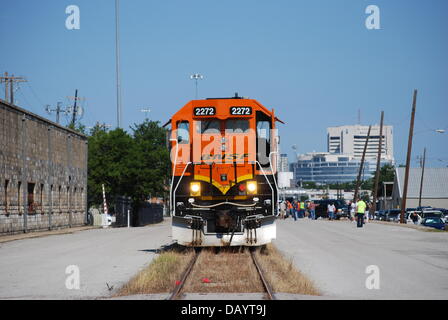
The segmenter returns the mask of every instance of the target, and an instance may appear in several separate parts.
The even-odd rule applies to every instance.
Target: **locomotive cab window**
[[[258,111],[256,113],[257,142],[257,159],[261,165],[261,166],[265,167],[269,167],[269,156],[271,148],[271,129],[272,127],[271,122],[271,118],[262,112]]]
[[[197,132],[199,132],[202,134],[216,134],[220,133],[220,121],[218,120],[201,120],[196,122],[197,124]]]
[[[233,134],[240,133],[245,133],[249,132],[249,121],[245,119],[230,119],[226,121],[226,132],[229,133],[235,133]]]
[[[177,139],[179,144],[188,144],[190,143],[190,139],[189,122],[187,121],[183,121],[178,123],[177,134]]]

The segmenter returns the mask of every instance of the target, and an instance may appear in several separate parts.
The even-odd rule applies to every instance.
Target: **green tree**
[[[150,196],[165,196],[168,183],[170,164],[170,159],[168,150],[166,146],[166,137],[167,131],[160,126],[159,122],[149,121],[147,120],[141,124],[136,124],[132,128],[135,147],[135,157],[132,162],[132,177],[134,185],[133,194],[134,201],[139,202]]]
[[[131,136],[123,130],[119,128],[109,132],[101,126],[96,126],[91,131],[91,135],[88,140],[88,191],[90,204],[100,204],[102,201],[102,185],[104,183],[109,202],[119,195],[132,196],[134,187],[131,173],[132,167],[135,157],[135,145]]]

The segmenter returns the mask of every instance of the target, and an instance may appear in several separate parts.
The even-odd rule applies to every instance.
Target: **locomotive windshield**
[[[245,119],[230,119],[226,121],[226,132],[229,133],[245,133],[249,132],[249,121]]]
[[[218,120],[202,120],[196,122],[197,124],[197,131],[201,133],[202,134],[213,134],[220,133],[220,121]]]

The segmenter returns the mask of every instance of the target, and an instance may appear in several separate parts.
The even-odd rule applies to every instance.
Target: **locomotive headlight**
[[[250,194],[256,194],[257,192],[257,182],[255,181],[248,181],[247,184],[247,193]]]
[[[201,187],[200,182],[191,182],[190,185],[190,195],[193,196],[200,196],[201,192]]]

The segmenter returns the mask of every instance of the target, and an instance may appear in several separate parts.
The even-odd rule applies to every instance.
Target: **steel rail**
[[[263,285],[267,294],[269,300],[275,300],[274,294],[272,289],[270,285],[267,281],[264,276],[263,271],[260,265],[259,264],[257,259],[255,255],[255,250],[251,250],[251,256],[253,261],[255,265]]]
[[[196,251],[194,256],[191,260],[189,264],[182,275],[179,285],[178,283],[172,293],[168,299],[169,300],[174,300],[179,296],[180,292],[184,285],[187,278],[191,272],[192,269],[201,251],[200,250]]]

